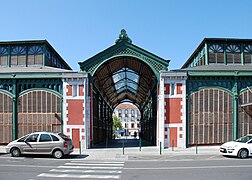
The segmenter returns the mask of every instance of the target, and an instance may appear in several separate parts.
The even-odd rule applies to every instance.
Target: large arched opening
[[[158,118],[157,116],[158,92],[160,77],[160,71],[168,69],[169,60],[163,59],[137,46],[133,45],[131,40],[127,35],[125,30],[122,30],[115,44],[107,49],[90,58],[83,62],[79,62],[81,70],[89,73],[90,91],[90,138],[91,146],[101,143],[103,143],[113,138],[113,111],[120,103],[131,103],[137,106],[141,114],[140,119],[141,130],[140,134],[141,138],[147,141],[152,145],[157,145],[158,143],[157,136],[158,132]]]
[[[157,110],[157,94],[158,80],[151,68],[145,63],[136,58],[132,57],[124,56],[113,58],[107,61],[100,66],[92,77],[93,89],[93,130],[94,144],[100,143],[106,141],[106,138],[111,139],[112,132],[110,132],[112,123],[111,121],[112,117],[112,113],[119,104],[127,102],[136,105],[139,109],[141,114],[141,118],[140,122],[141,126],[141,138],[151,142],[152,145],[156,145]]]

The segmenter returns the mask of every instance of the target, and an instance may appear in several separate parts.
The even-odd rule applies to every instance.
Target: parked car
[[[227,142],[222,145],[221,145],[220,149],[220,153],[223,155],[232,156],[236,156],[240,158],[246,158],[250,156],[252,156],[252,134],[248,134],[248,135],[242,137],[234,141]]]
[[[56,158],[61,158],[62,156],[70,154],[73,150],[74,147],[72,143],[72,140],[62,133],[44,132],[33,132],[35,133],[28,134],[18,139],[11,142],[7,145],[6,150],[7,153],[11,153],[11,156],[16,157],[20,156],[22,154],[49,154]]]

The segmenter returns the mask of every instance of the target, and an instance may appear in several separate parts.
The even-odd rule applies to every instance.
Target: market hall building
[[[213,145],[222,143],[252,132],[252,40],[246,39],[219,39],[205,38],[181,68],[176,70],[168,70],[170,60],[164,59],[133,44],[131,39],[127,36],[126,31],[122,30],[114,45],[86,60],[79,63],[81,72],[73,71],[66,62],[46,40],[36,41],[22,41],[0,42],[0,144],[6,144],[12,140],[34,131],[61,131],[73,139],[75,147],[91,148],[96,145],[112,138],[113,111],[119,104],[127,102],[137,106],[141,114],[140,125],[141,137],[155,146],[162,145],[165,149],[173,146],[183,148],[195,145]]]

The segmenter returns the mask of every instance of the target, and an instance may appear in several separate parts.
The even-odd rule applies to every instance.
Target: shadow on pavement
[[[29,154],[31,155],[26,154],[25,155],[21,155],[20,157],[31,158],[31,159],[33,158],[37,158],[52,159],[57,159],[55,158],[51,155],[39,155]],[[73,154],[68,155],[64,156],[60,159],[67,159],[65,160],[70,159],[83,159],[88,157],[89,155]],[[6,154],[0,153],[0,154],[1,155],[8,155],[5,153]],[[9,156],[11,157],[10,153]],[[13,158],[15,158],[14,156]]]
[[[108,142],[104,142],[93,146],[92,148],[120,148],[124,146],[125,148],[128,147],[139,147],[141,144],[141,147],[152,146],[154,146],[151,143],[145,140],[135,139],[128,139],[124,138],[126,139],[120,138],[122,139],[117,139],[109,140]]]

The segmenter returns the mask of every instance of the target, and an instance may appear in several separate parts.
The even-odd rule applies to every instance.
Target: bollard
[[[162,153],[162,142],[160,142],[160,156]]]
[[[196,140],[196,154],[198,154],[198,140]]]
[[[79,152],[81,155],[81,140],[79,143],[80,149],[79,147]]]
[[[108,138],[106,138],[106,148],[108,148]]]
[[[142,142],[141,141],[141,137],[139,140],[139,151],[141,151]]]
[[[172,140],[172,151],[174,151],[174,140]]]
[[[123,156],[124,154],[124,138],[123,140]]]

